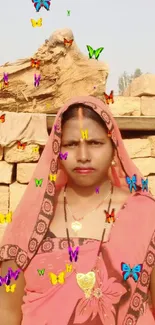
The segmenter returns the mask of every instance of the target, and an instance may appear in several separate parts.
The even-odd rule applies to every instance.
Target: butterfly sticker
[[[17,143],[17,149],[19,149],[24,150],[27,144],[28,143],[21,143],[19,140]]]
[[[5,121],[5,115],[7,114],[2,114],[0,117],[0,123],[4,123]]]
[[[56,181],[56,179],[57,175],[55,174],[50,174],[49,176],[49,180],[52,181]]]
[[[66,47],[70,47],[72,45],[73,41],[73,40],[74,39],[68,40],[64,38],[64,44]]]
[[[4,87],[4,83],[2,82],[0,82],[0,89],[1,91]]]
[[[104,211],[106,215],[106,222],[110,223],[110,222],[114,223],[115,221],[115,209],[112,209],[111,214],[109,214],[105,209]]]
[[[72,272],[73,268],[72,264],[66,264],[66,271],[67,273]]]
[[[3,73],[3,77],[4,85],[7,86],[8,86],[8,73]]]
[[[144,180],[145,179],[141,179],[142,187],[143,192],[145,188],[147,192],[148,190],[148,179]]]
[[[84,130],[79,130],[81,131],[82,139],[85,140],[83,139],[88,139],[88,129]]]
[[[71,247],[68,247],[69,257],[70,261],[72,262],[74,258],[75,263],[76,262],[77,262],[79,250],[79,249],[78,245],[73,253],[73,251]]]
[[[34,69],[34,67],[38,69],[40,66],[40,60],[35,59],[31,58],[31,65]]]
[[[64,284],[65,280],[65,272],[61,272],[57,275],[53,273],[50,272],[49,274],[50,280],[53,285],[55,285],[59,283],[60,284]]]
[[[0,213],[0,223],[11,223],[12,221],[12,212],[10,212],[5,215]]]
[[[44,0],[32,0],[32,1],[34,4],[34,6],[37,12],[39,12],[41,8],[42,7],[43,7],[48,11],[49,11],[51,2],[51,0],[48,1]]]
[[[70,16],[70,10],[67,10],[67,16]]]
[[[113,104],[114,103],[113,94],[114,93],[113,90],[110,92],[110,95],[107,95],[104,91],[105,100],[106,98],[106,103],[109,105],[111,102]]]
[[[16,286],[16,284],[12,284],[14,285],[5,285],[6,291],[7,292],[12,292],[12,294],[15,290]]]
[[[123,279],[126,280],[130,277],[132,277],[133,278],[135,282],[137,282],[143,267],[143,264],[138,264],[132,268],[127,264],[123,262],[121,264],[121,269],[123,273]]]
[[[45,269],[37,269],[39,275],[42,276],[44,275],[45,271]]]
[[[42,25],[42,18],[40,18],[37,20],[31,19],[32,27],[41,27]]]
[[[11,281],[11,279],[8,273],[5,277],[1,277],[0,275],[0,286],[4,285],[2,284],[10,285]]]
[[[40,83],[41,76],[39,73],[38,77],[35,73],[34,76],[34,86],[37,87],[38,87]]]
[[[137,178],[135,174],[131,177],[133,178],[131,178],[127,176],[126,177],[126,181],[129,186],[130,192],[132,192],[132,188],[134,188],[136,192],[137,188],[136,186]]]
[[[109,137],[113,136],[112,135],[111,131],[108,130],[108,135],[107,133],[108,137]]]
[[[39,145],[38,147],[34,147],[32,148],[32,152],[37,153],[39,152]]]
[[[49,108],[51,107],[51,104],[50,103],[46,103],[46,107]]]
[[[89,53],[89,58],[91,59],[94,55],[95,57],[95,58],[97,61],[99,57],[104,48],[104,47],[99,48],[96,50],[94,50],[91,46],[87,45],[86,46]]]
[[[62,154],[60,151],[59,156],[61,160],[66,160],[68,156],[68,152],[67,152],[63,154]]]
[[[57,125],[54,125],[54,130],[56,133],[57,129]]]
[[[36,187],[41,187],[42,185],[43,179],[36,179],[35,177],[35,183]]]
[[[8,268],[8,274],[10,278],[14,278],[14,280],[17,280],[19,276],[20,271],[21,273],[20,269],[17,269],[14,273],[12,269],[13,268]]]
[[[100,194],[99,193],[99,187],[100,186],[96,187],[96,193]]]

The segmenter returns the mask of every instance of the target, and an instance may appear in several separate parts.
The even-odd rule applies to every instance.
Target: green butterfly
[[[86,44],[89,54],[89,55],[90,60],[93,56],[94,54],[95,56],[96,61],[98,59],[101,52],[103,51],[104,47],[99,48],[96,50],[94,50],[91,46],[87,45]]]
[[[37,188],[38,187],[40,186],[41,187],[43,180],[44,179],[40,179],[40,180],[35,178],[35,183]]]
[[[45,269],[39,270],[41,269],[37,269],[38,273],[40,276],[44,275]]]

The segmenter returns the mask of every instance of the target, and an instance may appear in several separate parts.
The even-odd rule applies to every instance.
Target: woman
[[[142,175],[130,159],[126,151],[117,125],[108,107],[98,99],[91,97],[80,97],[70,101],[58,112],[51,134],[31,180],[23,197],[14,214],[12,223],[7,228],[0,250],[0,261],[2,261],[2,277],[6,275],[10,266],[14,272],[18,267],[21,271],[18,280],[11,279],[11,285],[16,284],[14,294],[6,292],[6,285],[0,286],[0,313],[3,325],[76,325],[80,324],[87,325],[141,325],[154,325],[154,319],[148,304],[149,293],[151,289],[152,303],[155,307],[154,277],[155,251],[155,201],[148,192],[142,190]],[[131,193],[126,182],[127,175],[130,179],[136,174],[137,181]]]

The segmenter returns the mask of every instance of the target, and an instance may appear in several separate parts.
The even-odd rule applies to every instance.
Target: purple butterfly
[[[54,129],[56,133],[57,130],[57,125],[54,125]]]
[[[8,73],[3,73],[3,80],[5,84],[8,84]]]
[[[78,245],[73,253],[73,251],[71,247],[68,247],[69,257],[70,255],[70,261],[72,262],[74,258],[75,263],[76,262],[78,258],[79,249]]]
[[[67,152],[64,154],[63,155],[60,151],[59,156],[62,161],[63,159],[66,160],[68,155],[68,152]]]
[[[34,85],[35,87],[39,86],[40,81],[41,77],[40,73],[37,78],[37,76],[38,75],[34,74]]]
[[[17,269],[14,273],[13,270],[10,268],[8,268],[8,274],[10,278],[14,278],[14,280],[17,280],[20,272],[20,269]]]
[[[11,279],[10,275],[8,273],[5,277],[1,277],[0,275],[0,286],[2,286],[2,284],[10,285]]]
[[[100,186],[96,187],[96,193],[100,194],[99,193],[99,187]]]

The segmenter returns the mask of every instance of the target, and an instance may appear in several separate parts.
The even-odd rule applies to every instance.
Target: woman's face
[[[111,141],[107,134],[106,130],[95,121],[89,118],[83,118],[83,131],[88,130],[88,140],[82,140],[82,136],[80,131],[79,118],[72,118],[65,123],[62,132],[61,153],[69,152],[66,160],[60,160],[60,164],[62,169],[66,172],[68,177],[68,181],[82,187],[96,185],[107,179],[108,175],[108,170],[111,164],[114,154],[114,149],[112,145]],[[75,168],[80,168],[84,170],[78,170]],[[86,170],[88,168],[92,168],[92,170]]]

